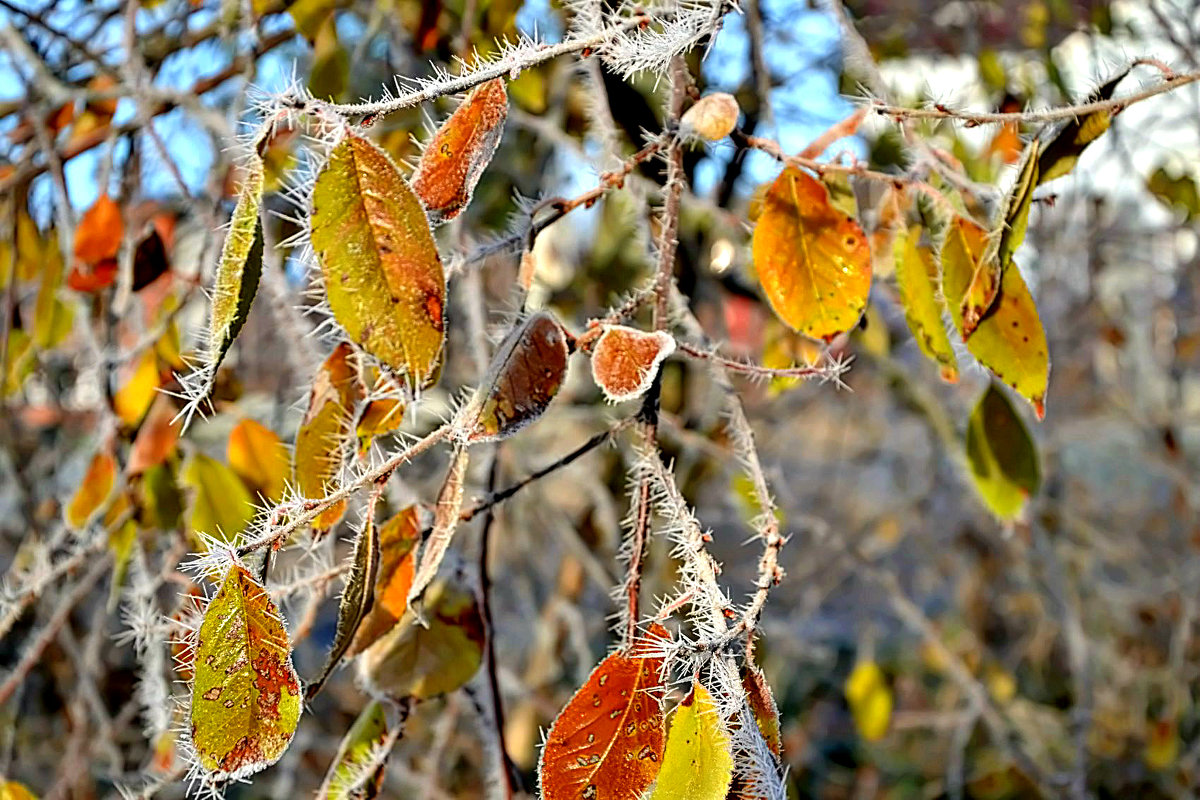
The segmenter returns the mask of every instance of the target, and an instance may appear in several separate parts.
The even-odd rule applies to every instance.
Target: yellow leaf
[[[852,217],[832,205],[826,188],[818,181],[797,168],[789,167],[773,183],[764,200],[763,209],[754,231],[752,245],[755,268],[768,300],[778,316],[793,329],[815,338],[829,340],[854,326],[865,308],[871,281],[870,253],[865,235]]]
[[[33,339],[38,348],[45,350],[52,349],[62,342],[71,332],[74,318],[74,307],[60,299],[59,290],[63,283],[64,263],[55,238],[51,236],[45,244],[42,271],[42,279],[38,292],[35,305]]]
[[[1175,763],[1179,756],[1180,740],[1177,726],[1174,720],[1157,720],[1148,723],[1146,747],[1143,756],[1146,766],[1152,770],[1165,770]]]
[[[295,732],[301,710],[301,689],[292,663],[287,632],[279,612],[266,591],[243,566],[234,563],[206,610],[196,638],[190,715],[191,737],[200,767],[216,780],[239,780],[276,762],[286,749]]]
[[[9,332],[6,360],[7,374],[3,376],[4,381],[0,396],[9,396],[19,391],[35,366],[36,356],[31,337],[28,332],[20,328],[12,328]]]
[[[323,271],[325,289],[333,316],[353,341],[418,388],[425,385],[436,367],[443,345],[446,284],[441,262],[421,203],[402,178],[389,156],[372,142],[350,133],[336,147],[315,181],[312,194],[311,241]]]
[[[117,416],[129,427],[135,427],[147,412],[158,393],[161,383],[156,350],[148,347],[138,359],[132,373],[114,395],[114,406]]]
[[[1039,418],[1043,417],[1050,365],[1045,334],[1033,300],[1017,266],[1013,264],[1003,272],[1001,286],[993,307],[967,341],[968,350],[997,377],[1031,402]],[[958,216],[950,226],[941,255],[943,297],[964,297],[966,289],[986,248],[986,233],[977,224]],[[964,324],[961,305],[950,302],[951,316],[961,334]]]
[[[366,402],[359,415],[356,427],[360,454],[365,453],[375,437],[385,435],[399,429],[403,423],[406,404],[403,400],[396,398],[380,398]]]
[[[1106,132],[1111,124],[1113,112],[1105,109],[1070,120],[1047,134],[1039,135],[1045,142],[1041,149],[1038,167],[1038,183],[1042,184],[1067,174],[1073,169],[1085,148]],[[1111,100],[1117,86],[1131,71],[1127,67],[1107,81],[1088,97],[1088,102]]]
[[[227,446],[227,459],[231,468],[247,485],[250,489],[271,502],[278,502],[282,497],[291,468],[287,451],[277,435],[253,419],[243,419],[231,431]]]
[[[976,406],[968,424],[966,443],[967,461],[978,493],[992,512],[1002,519],[1013,520],[1021,514],[1030,495],[1038,491],[1041,476],[1038,454],[1030,433],[1002,390],[991,384]]]
[[[898,232],[895,244],[895,265],[898,288],[907,324],[921,352],[940,365],[942,378],[951,383],[958,378],[957,360],[943,321],[944,304],[938,293],[937,280],[937,266],[930,249],[918,245],[921,228],[914,226],[906,232]]]
[[[484,636],[483,621],[473,593],[443,578],[433,582],[425,594],[423,611],[430,627],[424,627],[419,623],[413,609],[409,608],[397,624],[363,653],[359,659],[365,679],[374,690],[395,698],[426,699],[453,691],[468,682],[481,665]]]
[[[236,474],[225,465],[203,454],[195,453],[189,457],[182,468],[181,481],[191,492],[187,526],[190,531],[197,533],[207,533],[225,541],[231,541],[242,532],[252,519],[255,512],[252,497]]]
[[[115,482],[116,462],[111,454],[102,451],[96,453],[90,462],[83,479],[67,507],[66,514],[67,524],[74,528],[82,528],[101,509],[112,493]]]
[[[353,411],[359,391],[351,346],[343,342],[337,346],[323,364],[314,378],[307,411],[296,436],[293,464],[296,488],[301,495],[308,498],[321,498],[334,488],[343,460],[344,445],[351,433]],[[326,509],[312,524],[317,532],[327,531],[341,519],[346,503],[338,502]]]
[[[1038,183],[1039,155],[1041,143],[1034,139],[1026,148],[1017,178],[1006,197],[1004,214],[1001,221],[995,266],[1001,273],[1009,267],[1014,253],[1024,240],[1027,229],[1034,191]],[[993,279],[989,285],[991,296],[982,307],[981,315],[988,311],[1000,281]]]
[[[22,784],[15,781],[7,781],[0,784],[0,800],[37,800],[37,796]]]
[[[733,761],[730,738],[711,693],[696,680],[690,693],[676,708],[672,714],[662,762],[651,800],[725,800],[733,775]]]
[[[890,721],[893,704],[892,694],[878,665],[869,661],[860,661],[854,668],[845,683],[844,692],[860,735],[868,742],[878,741],[886,734]]]

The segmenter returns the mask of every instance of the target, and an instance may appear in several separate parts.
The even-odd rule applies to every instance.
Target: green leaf
[[[898,231],[894,245],[897,285],[907,324],[921,352],[940,366],[942,378],[950,383],[956,381],[958,376],[957,359],[943,323],[944,302],[938,292],[937,265],[929,248],[918,245],[922,228],[914,226],[907,231]]]
[[[199,766],[215,780],[239,780],[276,762],[291,743],[301,711],[301,688],[291,661],[290,642],[278,610],[266,591],[241,564],[231,565],[216,595],[209,602],[196,637],[190,714],[191,738]]]
[[[351,568],[339,604],[334,642],[318,678],[307,687],[306,700],[311,700],[320,691],[331,672],[336,668],[349,647],[362,620],[373,604],[373,590],[378,572],[380,557],[380,545],[379,532],[369,515],[363,527],[356,538],[351,560]]]
[[[1039,489],[1041,478],[1039,459],[1035,444],[1029,431],[1003,391],[992,383],[976,406],[969,420],[966,439],[967,462],[978,493],[990,510],[1003,520],[1013,520],[1021,514],[1029,497]]]
[[[218,367],[242,328],[249,313],[261,277],[263,254],[263,233],[260,215],[263,187],[263,162],[253,155],[244,172],[245,178],[238,192],[238,197],[218,264],[213,293],[208,336],[209,346],[205,364],[210,388]]]
[[[1074,167],[1083,151],[1109,129],[1113,115],[1112,110],[1094,112],[1069,121],[1052,131],[1043,133],[1039,138],[1044,141],[1038,160],[1036,182],[1040,185],[1068,174]],[[1103,84],[1085,102],[1105,101],[1111,99],[1117,86],[1129,74],[1129,69],[1125,69]]]
[[[416,389],[425,386],[435,369],[443,346],[446,283],[442,267],[423,207],[386,153],[370,141],[349,133],[331,154],[315,183],[312,196],[311,241],[323,271],[325,289],[333,315],[354,342],[395,372],[403,374]]]
[[[483,621],[474,593],[444,578],[433,582],[426,593],[424,606],[429,627],[421,626],[411,606],[394,627],[359,657],[365,679],[373,689],[395,699],[413,698],[421,700],[451,692],[468,682],[481,665],[484,639]]]
[[[381,777],[382,766],[373,769],[372,755],[388,738],[388,726],[384,705],[375,699],[363,709],[341,742],[338,752],[327,774],[319,796],[331,800],[353,800],[364,784]]]
[[[191,493],[187,522],[188,529],[195,533],[207,533],[227,542],[232,541],[242,532],[253,518],[255,511],[252,497],[239,477],[227,466],[203,454],[195,453],[186,460],[181,473],[181,482]]]
[[[700,682],[695,681],[690,693],[676,708],[672,714],[662,762],[651,800],[725,800],[733,778],[733,762],[730,737],[711,693]]]

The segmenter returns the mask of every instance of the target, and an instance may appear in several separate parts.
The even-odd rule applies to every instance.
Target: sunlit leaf
[[[363,783],[379,776],[379,769],[372,769],[372,756],[388,737],[388,726],[384,705],[375,699],[362,710],[340,744],[338,752],[327,773],[319,796],[331,800],[354,800],[359,796],[354,793]]]
[[[1031,402],[1040,419],[1043,415],[1050,365],[1045,334],[1033,300],[1018,268],[1014,264],[1004,271],[999,293],[991,310],[967,341],[968,350],[989,370]],[[986,248],[986,232],[973,222],[958,216],[950,227],[941,253],[942,271],[942,294],[947,298],[965,296],[966,289]],[[950,304],[951,315],[960,334],[963,328],[962,308],[957,304]]]
[[[609,401],[616,402],[637,398],[649,389],[658,372],[659,366],[674,350],[676,345],[674,338],[663,330],[648,333],[623,326],[608,326],[597,342],[592,353],[591,365],[593,378]]]
[[[1002,519],[1011,520],[1020,516],[1029,497],[1039,489],[1041,477],[1038,452],[1030,433],[1003,391],[993,384],[980,399],[969,420],[966,439],[966,456],[976,489],[990,510]]]
[[[123,238],[124,226],[119,206],[106,194],[101,194],[96,201],[81,217],[75,231],[74,256],[77,261],[92,265],[108,259],[116,258]]]
[[[754,716],[759,731],[771,752],[778,759],[782,759],[782,739],[779,713],[775,700],[764,673],[755,664],[747,663],[741,670],[742,683],[747,702]]]
[[[108,452],[100,451],[93,456],[81,482],[66,509],[66,523],[74,528],[83,528],[94,514],[101,509],[112,493],[114,486],[117,466],[114,457]]]
[[[196,533],[205,533],[230,542],[247,527],[255,512],[252,497],[236,474],[225,465],[201,453],[193,453],[184,464],[181,471],[181,482],[190,492],[187,525],[188,529]]]
[[[940,366],[942,378],[950,382],[956,381],[958,376],[957,360],[943,321],[944,304],[938,292],[937,265],[930,249],[919,244],[921,229],[914,226],[907,231],[898,233],[894,244],[897,285],[907,324],[921,352]]]
[[[549,312],[542,311],[532,315],[513,329],[497,348],[486,375],[473,399],[463,410],[460,423],[469,442],[478,442],[507,438],[541,416],[560,389],[565,378],[570,348],[566,332]]]
[[[359,656],[364,675],[373,689],[394,698],[426,699],[455,690],[470,680],[481,664],[484,638],[483,620],[473,592],[445,578],[434,581],[425,594],[424,614],[429,627],[422,626],[410,607],[397,624]]]
[[[291,471],[291,467],[287,451],[277,435],[254,419],[243,419],[231,431],[227,445],[227,458],[229,465],[251,490],[267,500],[277,502],[282,498],[286,483]]]
[[[341,468],[346,443],[350,435],[354,408],[359,391],[351,346],[343,342],[338,345],[322,365],[313,380],[307,411],[296,436],[294,452],[294,473],[297,490],[303,497],[318,498],[325,496],[334,487]],[[329,530],[343,515],[346,503],[338,502],[326,509],[313,523],[313,528],[319,532]]]
[[[1181,745],[1178,728],[1174,720],[1165,719],[1150,721],[1147,726],[1146,744],[1143,756],[1143,760],[1148,768],[1155,771],[1164,770],[1173,765],[1179,757]]]
[[[1103,135],[1110,127],[1114,111],[1107,110],[1093,112],[1070,120],[1046,134],[1038,137],[1044,141],[1038,163],[1038,183],[1042,184],[1068,174],[1075,166],[1086,147]],[[1088,97],[1087,102],[1105,101],[1112,98],[1117,86],[1129,73],[1129,69],[1125,69],[1107,81]]]
[[[356,426],[356,434],[359,441],[359,454],[366,452],[374,438],[396,431],[402,426],[406,405],[403,400],[396,398],[379,398],[365,403],[359,414]]]
[[[736,127],[740,112],[737,100],[729,93],[717,92],[703,97],[688,109],[680,119],[680,130],[686,135],[692,135],[711,142],[719,141],[729,135]]]
[[[1007,269],[1015,252],[1023,242],[1027,231],[1034,190],[1038,183],[1038,157],[1041,143],[1035,140],[1028,145],[1017,177],[1006,198],[997,250],[996,261],[1001,272]],[[993,300],[999,284],[998,275],[985,285]],[[990,309],[990,300],[984,305],[986,298],[980,298],[980,317]],[[972,299],[970,293],[964,302]],[[964,319],[971,318],[964,312]]]
[[[190,714],[191,738],[200,767],[215,779],[238,780],[277,762],[292,740],[301,710],[301,686],[291,662],[289,639],[279,612],[266,591],[243,566],[232,564],[216,595],[210,600],[196,638]]]
[[[444,340],[445,275],[421,203],[405,183],[388,155],[368,140],[349,133],[334,150],[316,180],[312,193],[311,242],[322,267],[326,294],[335,319],[356,343],[392,370],[407,376],[412,385],[423,387],[438,363]]]
[[[730,737],[711,693],[698,681],[694,681],[691,691],[672,712],[661,766],[651,800],[674,800],[681,797],[690,800],[725,800],[733,778],[733,762]]]
[[[258,285],[262,270],[264,241],[260,212],[263,188],[263,174],[261,161],[255,156],[248,162],[218,263],[214,286],[209,320],[206,365],[210,372],[210,380],[239,333],[248,316]]]
[[[0,800],[38,800],[37,796],[33,793],[24,785],[15,781],[6,781],[0,784]]]
[[[368,612],[359,625],[353,641],[346,655],[350,656],[363,651],[398,622],[408,607],[407,598],[414,576],[416,548],[421,533],[417,506],[411,506],[400,511],[379,528],[380,562],[373,593],[374,599]]]
[[[17,214],[16,225],[16,263],[14,267],[17,281],[23,283],[34,279],[41,273],[42,261],[47,245],[32,217],[23,209]]]
[[[445,121],[425,148],[410,182],[413,190],[424,206],[432,223],[436,225],[454,218],[468,205],[478,180],[490,162],[502,135],[507,113],[507,93],[503,79],[497,78],[477,86],[453,114]]]
[[[815,338],[829,340],[854,326],[865,308],[871,280],[870,254],[865,235],[855,220],[832,205],[826,188],[818,181],[797,168],[788,167],[773,183],[764,200],[763,209],[753,234],[753,254],[755,267],[767,298],[778,316],[793,329]]]
[[[872,661],[860,661],[855,666],[845,682],[844,691],[860,736],[869,743],[883,738],[889,728],[893,705],[892,693],[879,666]]]
[[[361,531],[357,534],[351,559],[351,569],[346,581],[339,603],[334,642],[318,677],[307,687],[306,700],[310,700],[318,693],[333,670],[338,666],[349,647],[361,622],[372,606],[374,599],[374,589],[380,564],[380,536],[374,521],[368,516]]]
[[[12,328],[8,333],[7,351],[5,355],[4,363],[6,367],[6,373],[3,377],[3,388],[0,392],[0,396],[9,396],[19,391],[33,370],[36,360],[36,355],[31,336],[23,328]]]
[[[546,738],[539,763],[539,779],[543,800],[573,800],[590,797],[600,800],[641,797],[658,775],[663,755],[665,735],[660,699],[662,688],[660,681],[661,659],[637,657],[617,651],[604,659],[558,715]]]
[[[161,378],[156,352],[152,347],[142,352],[125,381],[115,393],[113,399],[114,410],[123,423],[131,427],[136,425],[144,417],[158,394]]]

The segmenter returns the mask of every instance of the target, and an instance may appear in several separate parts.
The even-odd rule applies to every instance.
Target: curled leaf
[[[647,333],[631,328],[616,325],[607,327],[595,345],[591,362],[593,378],[609,401],[616,402],[637,398],[646,392],[654,381],[661,363],[674,351],[676,344],[674,338],[663,330]]]
[[[990,313],[980,321],[975,331],[967,341],[968,350],[999,379],[1011,386],[1034,406],[1040,419],[1043,415],[1050,365],[1045,334],[1033,299],[1015,263],[1003,273],[999,292]],[[951,224],[941,253],[942,271],[942,293],[946,298],[963,296],[986,248],[986,232],[973,222],[958,216]],[[965,329],[961,305],[950,304],[951,315],[960,333]]]
[[[374,438],[390,433],[400,428],[403,423],[406,405],[403,400],[396,398],[379,398],[365,403],[358,416],[356,428],[360,454],[365,453]]]
[[[660,681],[661,659],[635,657],[617,651],[604,659],[558,715],[546,738],[539,764],[539,779],[543,800],[576,800],[580,798],[637,798],[648,789],[658,775],[663,757],[665,734],[659,696],[662,689]]]
[[[424,387],[436,368],[444,341],[445,276],[421,203],[406,184],[389,156],[371,141],[349,133],[334,149],[312,188],[311,243],[321,265],[327,297],[334,317],[354,342],[391,369],[406,376],[414,388]]]
[[[422,595],[436,575],[458,525],[467,466],[469,462],[469,450],[465,447],[459,447],[454,452],[446,478],[440,490],[435,509],[432,531],[422,544],[419,559],[406,599],[407,606],[424,622]]]
[[[1042,184],[1067,174],[1073,169],[1086,147],[1099,138],[1109,129],[1115,110],[1095,111],[1071,120],[1038,137],[1044,141],[1038,160],[1038,183]],[[1111,100],[1117,86],[1130,72],[1127,67],[1105,82],[1088,98],[1088,102]]]
[[[474,593],[447,578],[434,581],[426,594],[424,609],[428,626],[421,625],[411,607],[396,625],[367,649],[359,658],[364,678],[374,690],[396,699],[413,698],[420,700],[444,694],[459,688],[472,678],[482,662],[484,635],[483,621]]]
[[[771,752],[777,760],[782,758],[782,741],[779,711],[765,675],[760,668],[748,661],[743,667],[741,673],[743,690],[759,731]]]
[[[378,571],[380,558],[380,546],[379,533],[372,518],[368,516],[363,528],[357,535],[351,559],[351,568],[339,604],[334,642],[318,678],[309,685],[306,692],[306,700],[311,700],[320,690],[331,673],[338,665],[349,647],[362,620],[373,604],[373,592]]]
[[[214,285],[208,332],[208,351],[204,362],[210,390],[216,370],[239,333],[249,313],[261,277],[264,243],[260,212],[263,188],[262,162],[254,156],[245,172],[218,264]]]
[[[795,167],[787,167],[768,189],[753,236],[752,247],[755,267],[767,298],[778,317],[793,329],[812,337],[828,341],[855,325],[865,308],[871,281],[871,261],[866,236],[852,217],[832,204],[827,190],[821,182]]]
[[[1005,200],[1005,208],[1001,223],[995,261],[985,259],[991,273],[985,283],[991,296],[979,298],[978,313],[969,316],[964,312],[964,319],[970,319],[975,323],[990,309],[990,305],[999,289],[1000,275],[1008,267],[1017,248],[1023,243],[1027,229],[1034,191],[1038,183],[1038,156],[1041,144],[1035,140],[1027,146],[1018,175]],[[974,329],[973,323],[970,330]]]
[[[318,796],[330,800],[352,800],[360,796],[357,792],[365,784],[382,777],[381,768],[374,768],[372,757],[388,738],[388,728],[386,715],[383,704],[377,700],[372,700],[360,713],[339,746],[338,752],[326,776]]]
[[[491,160],[501,138],[507,114],[507,95],[504,80],[497,78],[477,86],[459,107],[442,125],[426,147],[411,179],[411,187],[423,204],[431,222],[436,225],[453,219],[468,205],[477,182]]]
[[[943,322],[944,303],[938,292],[937,264],[929,248],[918,245],[921,228],[914,226],[907,231],[898,233],[895,242],[895,266],[898,289],[907,324],[921,352],[940,365],[942,378],[950,383],[956,381],[958,376],[957,359]]]
[[[468,442],[492,441],[509,437],[541,416],[560,389],[565,378],[570,349],[566,332],[550,313],[542,311],[532,315],[511,331],[498,347],[479,390],[461,414],[460,425]]]
[[[1038,453],[1031,434],[1002,390],[991,383],[973,411],[968,424],[966,440],[967,463],[979,495],[991,511],[1003,520],[1013,520],[1020,516],[1029,497],[1039,489],[1041,477]]]
[[[302,709],[300,684],[291,662],[290,644],[280,613],[266,591],[243,566],[234,563],[207,608],[196,636],[190,714],[191,738],[199,766],[215,780],[238,780],[261,770],[277,761],[291,742]]]
[[[307,410],[296,436],[293,467],[297,490],[302,496],[315,499],[325,496],[334,487],[341,468],[359,389],[350,345],[343,342],[338,345],[322,365],[314,378]],[[317,532],[327,531],[340,520],[345,510],[345,502],[338,502],[325,509],[311,524]]]
[[[705,140],[715,142],[728,136],[736,127],[740,111],[736,98],[727,93],[719,92],[703,97],[684,113],[680,120],[680,130],[686,135],[693,135]]]
[[[400,511],[379,528],[380,563],[373,591],[373,601],[360,624],[346,655],[351,656],[363,651],[398,622],[407,608],[408,593],[413,581],[415,564],[415,549],[421,533],[417,506],[411,506]]]
[[[733,760],[730,737],[711,693],[698,681],[694,681],[692,689],[672,713],[662,764],[651,800],[672,800],[683,797],[689,800],[725,800],[733,779]]]

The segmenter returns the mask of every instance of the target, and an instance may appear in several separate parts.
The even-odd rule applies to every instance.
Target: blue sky
[[[759,132],[777,136],[786,150],[796,151],[850,111],[850,104],[837,94],[838,30],[826,12],[813,10],[800,0],[765,0],[762,10],[775,34],[765,51],[774,74],[787,80],[771,94],[779,130]],[[192,192],[203,192],[215,154],[208,134],[184,112],[177,110],[156,118],[154,124]],[[706,79],[714,88],[733,89],[746,79],[750,65],[743,17],[731,13],[704,64]],[[234,43],[212,41],[169,58],[155,80],[163,88],[185,89],[204,76],[214,74],[227,66],[234,53]],[[70,161],[65,169],[72,205],[78,210],[90,206],[101,188],[96,183],[101,160],[109,156],[103,146]],[[78,31],[87,15],[88,0],[61,0],[49,3],[32,0],[13,0],[17,6],[39,10],[60,29]],[[283,86],[291,75],[295,61],[307,57],[304,45],[279,48],[261,60],[258,81],[267,88]],[[546,0],[528,0],[517,20],[523,29],[553,41],[561,37],[561,22]],[[143,189],[151,197],[177,194],[174,182],[157,161],[159,153],[152,147],[145,147]],[[729,144],[711,147],[709,159],[698,168],[695,189],[702,194],[720,176],[733,151]],[[114,66],[119,64],[122,20],[117,16],[88,41],[93,51],[108,53]],[[0,99],[22,98],[25,89],[9,55],[0,56]],[[154,30],[171,17],[179,0],[169,0],[154,8],[140,11],[138,31]],[[746,185],[768,180],[779,168],[769,157],[753,152],[746,166]],[[35,210],[43,223],[48,221],[49,182],[42,178],[34,187]],[[204,104],[217,108],[225,107],[238,86],[231,80],[224,87],[203,97]],[[357,21],[349,15],[342,15],[341,33],[345,40],[355,39]],[[124,100],[118,106],[117,123],[131,118],[136,111],[133,102]],[[191,15],[191,26],[209,24],[215,12],[201,12]],[[290,25],[290,17],[278,16],[267,23],[272,30]],[[113,180],[117,180],[127,147],[118,147]],[[14,24],[14,15],[0,9],[0,24]],[[11,119],[0,125],[1,135],[16,122]]]

